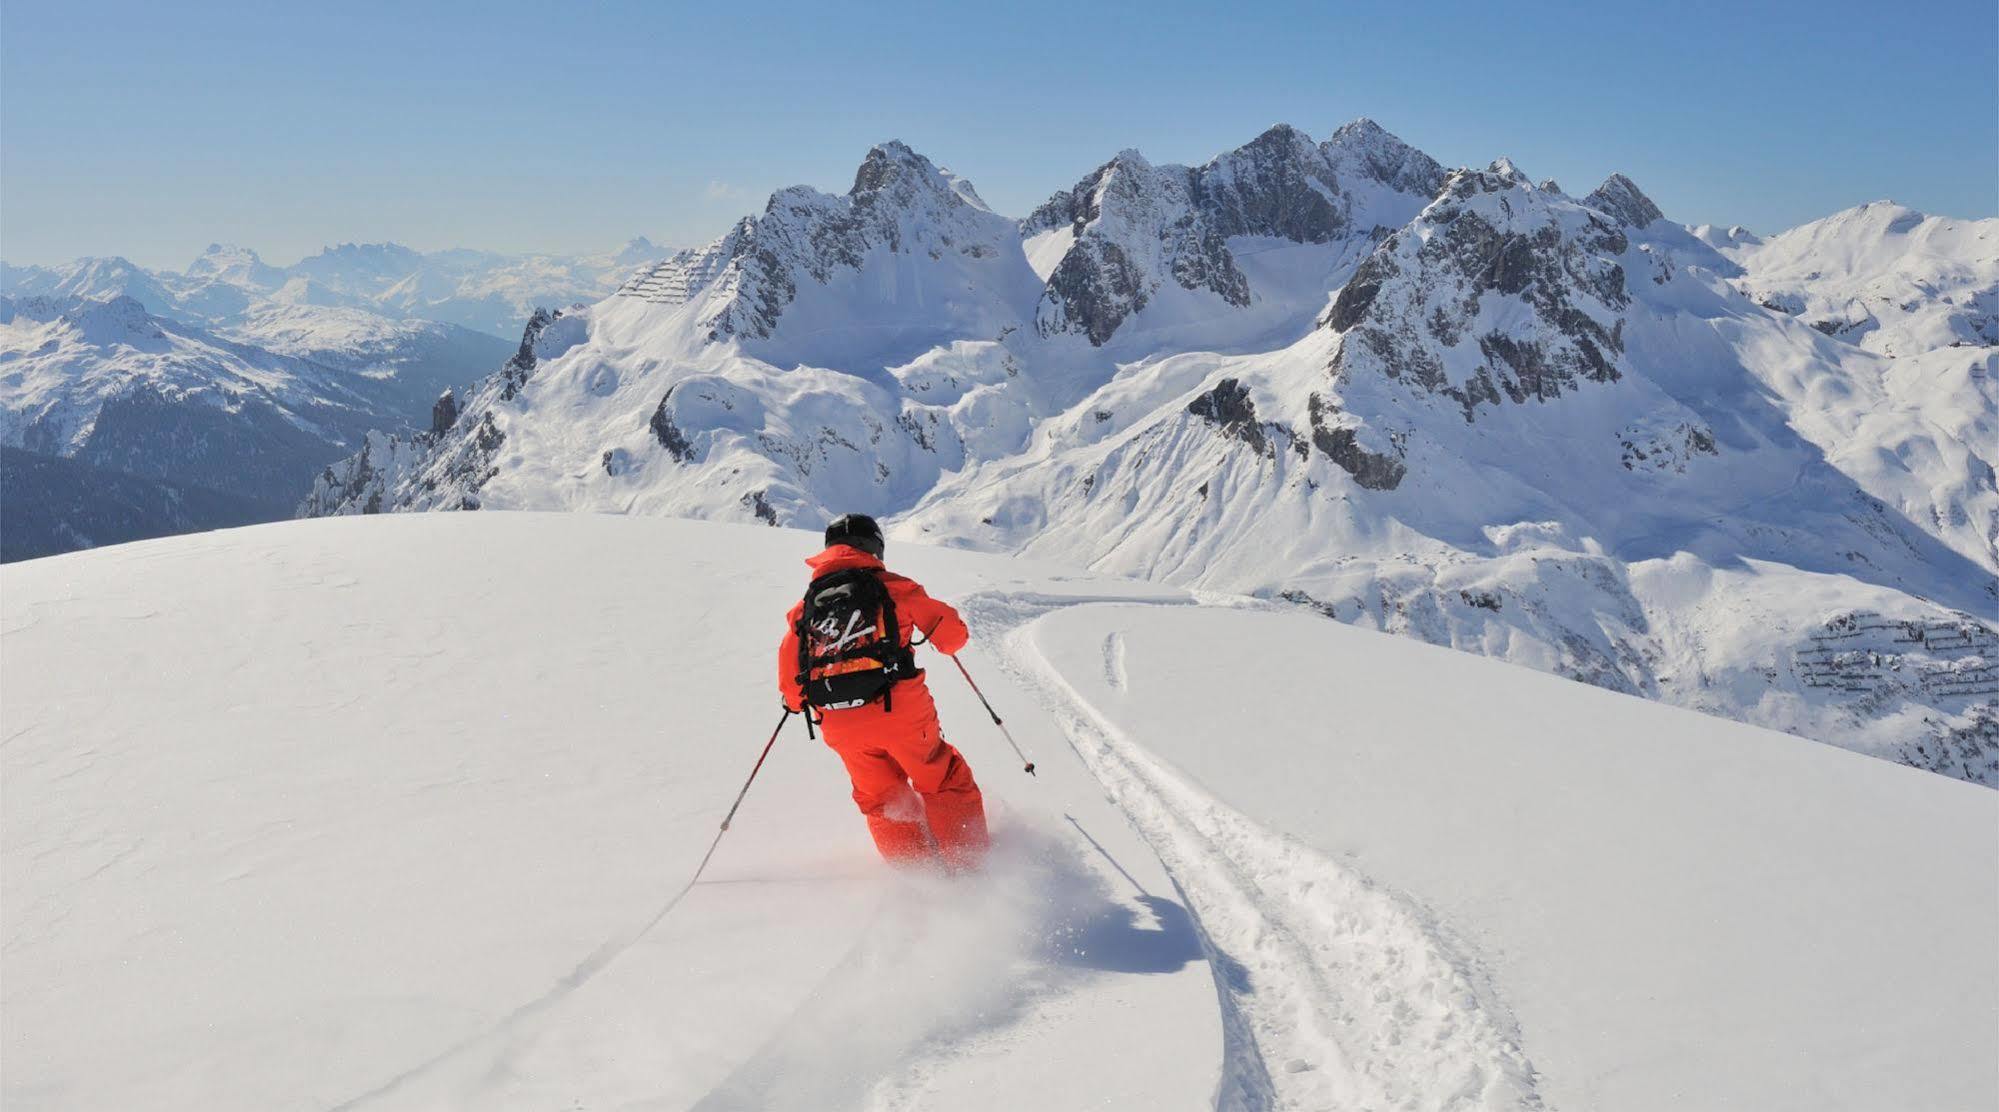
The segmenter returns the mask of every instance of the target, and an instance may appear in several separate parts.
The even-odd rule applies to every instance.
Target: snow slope
[[[1737,285],[1752,299],[1860,350],[1843,360],[1855,389],[1874,402],[1861,420],[1832,416],[1852,470],[1873,474],[1875,484],[1914,521],[1988,567],[1999,564],[1999,289],[1999,219],[1961,220],[1923,214],[1886,200],[1862,205],[1763,240],[1744,241],[1723,249],[1743,267]]]
[[[966,657],[1042,773],[1024,778],[955,677],[932,670],[947,727],[988,787],[998,840],[991,875],[972,882],[892,874],[875,861],[831,754],[785,734],[700,885],[684,887],[771,725],[770,650],[815,538],[787,530],[623,517],[475,514],[297,522],[130,545],[0,568],[0,803],[0,1036],[7,1107],[965,1107],[1849,1108],[1973,1106],[1991,1092],[1999,978],[1999,796],[1790,738],[1257,604],[1069,573],[1017,559],[896,545],[894,562],[964,608],[976,635]]]

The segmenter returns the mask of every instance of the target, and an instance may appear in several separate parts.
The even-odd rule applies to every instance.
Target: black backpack
[[[857,568],[833,572],[812,581],[805,594],[796,633],[799,645],[798,680],[807,703],[822,710],[855,708],[880,698],[887,710],[893,684],[918,673],[911,648],[903,642],[892,598],[876,569]]]

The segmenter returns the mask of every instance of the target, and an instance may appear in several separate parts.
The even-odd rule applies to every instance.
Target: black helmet
[[[843,544],[867,553],[879,559],[884,555],[885,543],[880,526],[872,517],[864,514],[845,514],[832,521],[825,530],[824,539],[827,545]]]

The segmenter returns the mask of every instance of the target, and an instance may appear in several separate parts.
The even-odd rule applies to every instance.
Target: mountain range
[[[484,376],[513,346],[492,333],[516,332],[538,301],[595,298],[615,287],[634,262],[660,254],[642,239],[617,252],[577,258],[501,256],[472,250],[422,254],[397,245],[341,245],[284,268],[267,265],[251,250],[213,245],[182,273],[143,269],[122,258],[83,259],[62,267],[0,267],[0,445],[83,464],[64,468],[12,453],[5,457],[10,485],[32,484],[38,496],[14,501],[8,516],[11,553],[46,553],[169,530],[239,523],[256,506],[263,521],[286,516],[323,466],[352,452],[367,431],[424,428],[440,391]],[[171,513],[146,512],[144,506],[173,506]],[[211,494],[189,499],[182,487]]]
[[[1969,780],[1999,784],[1999,399],[1994,392],[1999,221],[1952,221],[1877,202],[1774,237],[1676,224],[1622,174],[1576,196],[1505,161],[1452,170],[1364,119],[1319,140],[1282,125],[1199,166],[1160,165],[1125,150],[1018,220],[993,212],[967,180],[893,141],[868,151],[846,193],[786,188],[715,241],[643,268],[595,302],[554,301],[528,318],[519,347],[471,390],[439,400],[422,432],[374,431],[319,477],[302,514],[490,508],[607,511],[815,525],[851,509],[887,518],[893,536],[1032,556],[1209,591],[1282,599],[1334,619],[1501,658],[1604,687],[1789,731]],[[341,296],[407,297],[406,285],[354,269]],[[1338,714],[1342,680],[1331,674],[1307,698]],[[234,255],[222,269],[268,287],[277,277]]]
[[[381,318],[437,322],[501,337],[515,334],[536,306],[598,300],[641,265],[655,262],[666,253],[641,236],[614,251],[583,255],[510,255],[467,249],[421,252],[396,243],[340,244],[285,267],[269,265],[252,249],[213,243],[182,272],[142,268],[121,257],[83,258],[62,266],[0,266],[0,291],[20,295],[74,296],[100,300],[123,294],[132,296],[150,311],[170,317],[242,328],[242,338],[255,341],[260,333],[250,318],[267,305],[362,310]]]

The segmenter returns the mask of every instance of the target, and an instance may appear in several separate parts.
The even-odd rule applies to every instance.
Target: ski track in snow
[[[1113,690],[1122,691],[1127,683],[1125,668],[1123,639],[1121,633],[1113,632],[1106,636],[1104,644],[1105,670],[1106,681]]]
[[[508,1059],[531,1030],[534,1021],[577,992],[645,938],[694,890],[697,882],[690,880],[663,904],[645,924],[607,939],[540,996],[522,1004],[490,1025],[449,1046],[365,1092],[333,1104],[328,1112],[348,1112],[392,1095],[478,1049],[497,1045],[501,1048],[488,1072],[491,1076],[503,1072]]]
[[[1122,734],[1048,664],[1025,629],[1032,618],[1056,607],[1053,600],[982,595],[965,600],[966,614],[1018,683],[1037,694],[1061,723],[1074,749],[1161,861],[1192,914],[1215,976],[1225,1039],[1223,1077],[1214,1101],[1220,1109],[1384,1108],[1454,1110],[1544,1108],[1511,1017],[1421,908],[1293,840],[1271,833],[1182,780]],[[1115,691],[1124,688],[1124,647],[1115,632],[1105,640],[1105,679]]]

